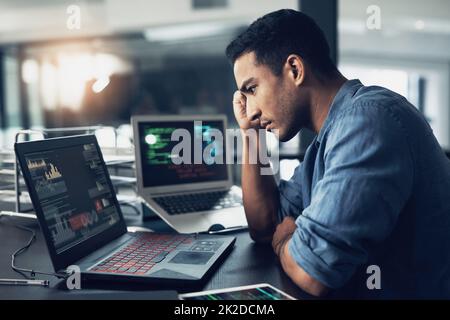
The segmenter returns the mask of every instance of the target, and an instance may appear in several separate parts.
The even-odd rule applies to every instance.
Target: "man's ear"
[[[285,67],[285,72],[287,72],[288,76],[297,86],[301,85],[304,81],[305,71],[303,60],[300,56],[294,54],[290,54],[286,60]]]

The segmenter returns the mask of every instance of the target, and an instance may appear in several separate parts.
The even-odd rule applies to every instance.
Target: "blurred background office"
[[[3,154],[12,149],[15,133],[22,128],[54,128],[94,126],[103,147],[131,148],[130,116],[134,114],[228,114],[230,126],[236,126],[232,112],[231,99],[236,86],[231,68],[224,54],[225,47],[236,35],[258,17],[268,12],[282,8],[298,9],[313,16],[325,30],[332,48],[332,53],[344,75],[350,78],[360,78],[365,85],[377,84],[387,87],[405,96],[427,117],[443,149],[450,149],[450,1],[446,0],[314,0],[168,0],[164,1],[148,0],[0,0],[0,143]],[[311,137],[306,134],[281,145],[281,177],[288,178],[299,161]]]

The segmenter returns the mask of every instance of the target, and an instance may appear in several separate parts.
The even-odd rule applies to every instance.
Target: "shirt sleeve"
[[[333,123],[327,137],[324,155],[324,176],[314,187],[310,204],[295,221],[298,227],[291,240],[288,249],[293,258],[309,275],[330,288],[340,288],[351,278],[357,267],[367,262],[371,247],[387,238],[395,226],[397,219],[411,192],[413,180],[413,162],[407,137],[399,119],[388,109],[370,105],[363,105],[345,110]]]
[[[290,180],[280,180],[279,187],[278,185],[280,203],[278,213],[278,222],[281,223],[284,217],[291,216],[296,218],[300,215],[303,210],[303,206],[302,193],[300,181],[301,181],[302,164],[299,164],[296,168],[292,177]]]

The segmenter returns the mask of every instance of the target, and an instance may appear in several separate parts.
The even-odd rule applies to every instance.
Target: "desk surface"
[[[250,238],[247,231],[240,231],[228,234],[237,237],[235,246],[231,253],[206,281],[200,289],[205,290],[247,285],[266,282],[298,298],[312,298],[302,291],[284,274],[270,245],[255,244]],[[13,225],[18,223],[38,230],[36,242],[23,254],[17,258],[16,263],[19,267],[30,268],[42,271],[53,271],[43,236],[36,222],[24,219],[3,217],[0,220],[0,240],[2,244],[0,248],[0,278],[21,278],[20,274],[13,272],[10,266],[10,259],[12,252],[25,245],[30,236],[29,232],[17,229]],[[0,299],[43,299],[50,298],[56,291],[59,297],[67,293],[57,288],[59,279],[43,276],[38,276],[39,279],[50,279],[50,288],[39,287],[7,286],[1,285],[0,290]],[[144,226],[157,231],[166,231],[170,230],[162,221],[157,219],[143,223],[138,220],[132,221],[127,221],[128,225]],[[129,290],[135,290],[136,288],[129,288],[122,285],[110,283],[103,283],[100,289]],[[158,289],[147,285],[138,287],[138,290],[149,290]],[[178,288],[178,292],[193,291],[188,289],[184,290]]]

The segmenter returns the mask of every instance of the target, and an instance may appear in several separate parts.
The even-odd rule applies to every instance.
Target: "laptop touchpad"
[[[169,261],[169,263],[184,264],[196,264],[194,265],[206,264],[214,254],[213,252],[198,252],[186,251],[182,251],[178,253]]]

